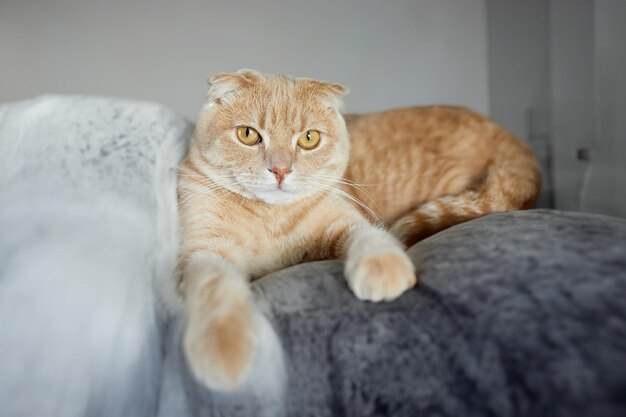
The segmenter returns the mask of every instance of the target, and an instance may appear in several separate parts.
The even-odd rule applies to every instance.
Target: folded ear
[[[342,97],[349,93],[349,89],[341,84],[331,82],[314,80],[312,79],[304,79],[304,80],[316,95],[320,96],[326,103],[330,107],[341,109],[343,105]]]
[[[241,89],[259,82],[263,76],[258,71],[242,69],[234,73],[216,73],[209,75],[208,79],[209,89],[207,95],[207,105],[209,105],[223,101],[229,95]]]
[[[329,82],[321,82],[320,88],[325,92],[332,95],[336,96],[336,98],[340,99],[349,93],[349,89],[341,84]]]

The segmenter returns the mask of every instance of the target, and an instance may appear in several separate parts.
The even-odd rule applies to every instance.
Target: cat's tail
[[[407,245],[411,245],[431,235],[451,226],[494,212],[501,212],[532,208],[540,191],[541,179],[539,167],[529,146],[524,142],[502,129],[494,138],[499,144],[491,161],[488,165],[483,180],[476,189],[463,192],[457,195],[443,196],[427,202],[419,206],[412,212],[404,216],[394,223],[391,228],[392,233]]]

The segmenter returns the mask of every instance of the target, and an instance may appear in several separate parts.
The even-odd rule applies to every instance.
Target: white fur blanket
[[[47,96],[0,107],[0,408],[2,416],[147,416],[155,414],[161,356],[157,313],[159,302],[174,303],[171,291],[152,291],[153,283],[170,283],[176,254],[175,226],[176,222],[175,169],[184,152],[193,125],[160,105],[102,98]]]

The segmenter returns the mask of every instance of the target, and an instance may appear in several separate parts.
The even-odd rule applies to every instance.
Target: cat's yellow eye
[[[254,129],[250,127],[244,127],[246,126],[237,128],[237,135],[240,141],[245,144],[251,146],[261,142],[261,137],[259,133]]]
[[[320,132],[316,130],[308,130],[301,135],[298,140],[298,146],[306,150],[310,150],[316,148],[320,141]]]

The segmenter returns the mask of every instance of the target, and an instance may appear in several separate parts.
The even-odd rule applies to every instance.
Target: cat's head
[[[261,200],[271,204],[285,203],[321,192],[341,178],[347,166],[349,154],[349,142],[345,122],[340,113],[341,97],[348,92],[342,85],[309,79],[264,75],[247,69],[234,73],[218,73],[209,77],[210,86],[206,104],[201,111],[192,143],[192,149],[201,160],[203,172],[219,185],[248,198]]]

